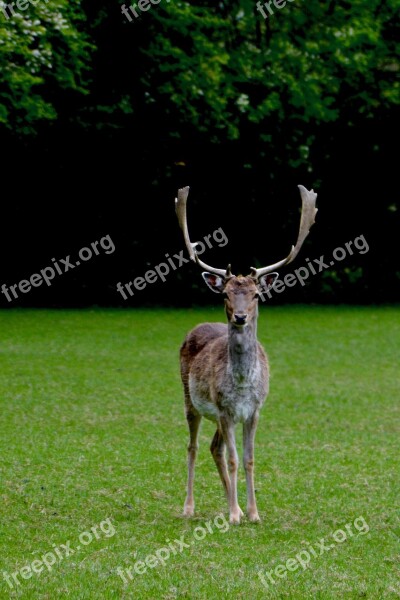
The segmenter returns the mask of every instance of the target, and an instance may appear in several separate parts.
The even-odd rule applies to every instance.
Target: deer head
[[[186,209],[189,186],[178,190],[178,196],[175,200],[176,212],[190,258],[194,262],[203,269],[202,277],[213,292],[223,294],[225,298],[225,308],[229,322],[238,327],[245,326],[257,312],[257,303],[260,293],[260,288],[265,291],[272,287],[278,275],[275,270],[293,261],[299,252],[303,243],[315,221],[317,210],[315,206],[317,195],[313,190],[309,191],[303,186],[299,185],[302,202],[302,210],[297,241],[286,258],[273,264],[257,269],[251,266],[249,275],[245,277],[232,275],[230,263],[226,269],[213,268],[200,260],[196,252],[196,246],[198,242],[192,243],[189,236],[187,222],[187,213]]]

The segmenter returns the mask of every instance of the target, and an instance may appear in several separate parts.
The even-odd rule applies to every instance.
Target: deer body
[[[188,390],[192,406],[201,415],[210,420],[217,422],[225,411],[236,423],[245,421],[260,409],[268,392],[268,366],[266,354],[256,338],[255,332],[249,328],[244,332],[239,333],[232,327],[225,326],[213,329],[213,324],[204,324],[196,327],[186,338],[181,350],[182,379],[188,381]],[[204,329],[213,331],[210,339],[200,351],[192,355],[193,349],[198,347],[197,338],[204,339]],[[214,331],[219,335],[214,337]]]
[[[235,426],[241,422],[243,427],[243,464],[246,474],[247,496],[247,514],[250,521],[260,521],[256,504],[254,485],[254,440],[260,411],[269,390],[269,370],[267,356],[257,337],[258,301],[261,294],[260,288],[270,289],[278,275],[272,270],[290,262],[295,258],[314,220],[316,194],[299,185],[303,201],[303,207],[298,240],[286,259],[262,269],[251,269],[251,275],[244,277],[231,275],[230,264],[226,270],[212,268],[201,261],[195,251],[196,244],[190,243],[186,218],[186,204],[189,187],[179,190],[176,202],[177,214],[191,259],[204,269],[202,276],[211,290],[224,296],[227,325],[220,323],[204,323],[194,328],[186,337],[180,351],[181,376],[184,389],[186,418],[189,426],[190,439],[188,447],[188,479],[187,494],[184,506],[184,516],[194,515],[194,502],[193,491],[195,462],[198,448],[198,434],[202,417],[215,422],[217,427],[210,449],[228,499],[231,523],[239,524],[243,513],[238,504],[237,487],[238,457],[235,438]]]

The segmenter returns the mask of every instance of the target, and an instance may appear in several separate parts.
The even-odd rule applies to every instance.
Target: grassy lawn
[[[263,307],[259,318],[259,337],[268,351],[271,368],[271,390],[261,416],[256,439],[256,486],[261,525],[227,526],[227,506],[209,448],[215,426],[203,421],[195,483],[196,517],[188,521],[180,517],[185,495],[187,434],[177,354],[185,333],[198,322],[224,320],[221,305],[213,310],[119,310],[56,311],[14,310],[0,312],[0,456],[0,529],[1,551],[0,598],[86,599],[137,598],[171,599],[270,598],[312,599],[361,598],[400,598],[400,439],[399,370],[400,320],[398,307]],[[242,467],[239,476],[239,501],[245,509],[245,481]],[[241,431],[237,430],[241,453]]]

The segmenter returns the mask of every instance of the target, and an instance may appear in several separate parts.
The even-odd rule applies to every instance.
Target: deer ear
[[[202,275],[203,278],[206,283],[211,290],[216,293],[222,293],[222,292],[224,288],[225,282],[220,276],[207,272],[203,272]]]
[[[260,286],[261,286],[262,290],[266,291],[272,288],[275,282],[279,275],[277,272],[273,272],[261,276],[258,280]]]

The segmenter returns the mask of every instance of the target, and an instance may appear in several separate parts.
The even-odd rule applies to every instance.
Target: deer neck
[[[228,342],[229,368],[234,378],[243,381],[254,370],[257,360],[257,320],[255,317],[248,325],[242,328],[238,328],[229,322],[228,329]]]

